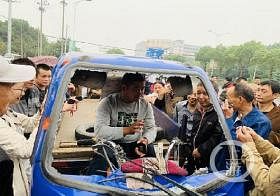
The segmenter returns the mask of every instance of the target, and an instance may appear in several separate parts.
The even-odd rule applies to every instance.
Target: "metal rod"
[[[8,10],[8,33],[7,37],[8,35],[7,44],[7,53],[8,57],[11,57],[11,44],[12,28],[12,0],[8,0],[9,5]]]

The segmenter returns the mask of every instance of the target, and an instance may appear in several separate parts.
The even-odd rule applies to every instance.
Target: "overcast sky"
[[[207,45],[215,46],[218,42],[228,45],[240,44],[252,40],[260,41],[266,44],[280,42],[280,0],[137,0],[93,0],[87,3],[85,0],[77,5],[76,12],[76,29],[75,38],[82,41],[119,47],[135,49],[136,43],[149,39],[160,39],[183,40],[188,44],[198,45],[202,46]],[[59,0],[48,0],[50,5],[46,7],[43,20],[43,32],[48,35],[61,37],[62,6]],[[31,0],[21,0],[17,3],[13,3],[13,17],[27,20],[32,26],[37,27],[39,26],[40,13],[38,9],[37,1]],[[74,11],[74,4],[77,0],[67,0],[65,23],[69,25],[68,35],[73,37]],[[2,0],[0,0],[0,16],[7,16],[8,3]],[[92,47],[83,43],[78,46],[87,51],[98,52],[96,47]]]

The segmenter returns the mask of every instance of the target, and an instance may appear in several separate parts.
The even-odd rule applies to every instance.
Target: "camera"
[[[147,145],[146,145],[142,143],[138,143],[136,147],[138,147],[138,149],[141,153],[146,154],[147,154]]]

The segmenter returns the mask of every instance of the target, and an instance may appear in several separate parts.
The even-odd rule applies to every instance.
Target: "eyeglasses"
[[[16,90],[21,91],[21,95],[22,94],[26,91],[26,88],[22,87],[24,88],[11,88],[12,90]]]

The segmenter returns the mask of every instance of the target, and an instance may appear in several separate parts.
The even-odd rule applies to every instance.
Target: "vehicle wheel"
[[[87,124],[83,124],[76,127],[75,132],[75,139],[78,140],[85,139],[89,139],[93,138],[94,134],[94,123],[85,123]]]

